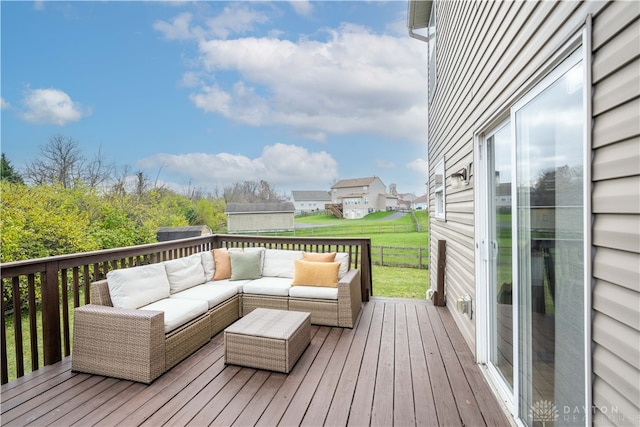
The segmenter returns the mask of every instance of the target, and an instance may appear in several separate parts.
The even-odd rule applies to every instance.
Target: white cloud
[[[324,29],[324,40],[314,40],[304,37],[294,41],[279,38],[283,33],[277,28],[267,29],[262,25],[269,22],[267,15],[251,4],[233,3],[212,17],[203,8],[197,14],[183,13],[168,21],[158,21],[153,26],[168,39],[197,41],[198,56],[191,59],[192,68],[184,74],[181,85],[196,89],[189,95],[192,102],[203,111],[220,115],[236,122],[256,126],[285,126],[301,137],[322,141],[330,134],[344,135],[362,133],[382,135],[392,138],[424,142],[427,131],[426,81],[426,58],[423,45],[406,36],[404,19],[393,17],[387,28],[388,34],[377,34],[362,26],[346,23],[337,28]],[[307,0],[293,1],[289,4],[300,14],[310,13],[314,5]],[[257,30],[258,26],[269,35],[261,37],[231,37]]]
[[[424,159],[420,158],[412,161],[406,164],[407,168],[416,172],[425,177],[428,175],[428,161]]]
[[[2,110],[6,109],[11,108],[11,107],[10,103],[5,100],[4,98],[0,97],[0,109]]]
[[[245,33],[254,29],[256,24],[264,23],[268,21],[268,17],[264,14],[248,7],[240,3],[233,3],[225,7],[222,12],[218,15],[208,19],[198,19],[201,14],[196,17],[192,14],[187,12],[179,14],[170,22],[160,20],[154,23],[153,28],[162,33],[167,40],[200,40],[209,37],[216,37],[225,39],[232,34],[240,34]],[[193,22],[197,20],[199,23]]]
[[[295,11],[297,14],[305,16],[310,16],[313,11],[313,6],[310,1],[306,0],[291,0],[290,3],[292,7]]]
[[[162,166],[162,171],[177,176],[186,177],[193,186],[212,189],[223,187],[237,181],[256,181],[265,180],[278,188],[293,189],[328,187],[338,176],[338,168],[336,160],[325,151],[311,152],[300,146],[277,143],[264,147],[260,156],[253,159],[243,155],[226,153],[211,154],[207,153],[192,153],[179,155],[160,153],[140,161],[138,166],[148,169],[157,169]]]
[[[50,88],[46,89],[28,89],[22,101],[24,106],[24,110],[21,115],[22,119],[28,122],[40,124],[53,124],[61,126],[67,123],[80,120],[83,116],[87,116],[91,114],[90,109],[85,109],[79,104],[73,101],[69,95],[59,89]]]
[[[241,77],[236,82],[228,83],[218,80],[215,86],[202,85],[190,97],[196,106],[204,111],[218,114],[235,121],[256,126],[283,125],[293,128],[300,136],[313,135],[315,139],[324,139],[326,134],[344,134],[369,133],[423,142],[426,135],[426,61],[422,46],[409,38],[375,34],[363,27],[351,24],[346,24],[337,29],[327,30],[328,41],[301,39],[296,42],[273,38],[203,39],[199,41],[200,61],[203,71],[209,73],[213,81],[217,71],[236,71]]]

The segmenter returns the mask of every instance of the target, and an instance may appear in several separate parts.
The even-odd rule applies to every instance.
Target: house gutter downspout
[[[414,32],[413,29],[414,28],[409,28],[408,31],[409,36],[412,38],[423,41],[424,42],[428,42],[429,40],[428,38],[420,34]]]

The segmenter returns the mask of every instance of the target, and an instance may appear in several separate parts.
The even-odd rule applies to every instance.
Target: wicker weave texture
[[[210,340],[210,321],[209,314],[207,313],[167,335],[165,344],[166,348],[166,370],[170,369]]]
[[[351,269],[338,284],[338,300],[337,304],[338,316],[338,326],[353,328],[358,315],[361,309],[362,303],[361,289],[360,286],[361,275],[359,270]]]
[[[131,310],[89,304],[75,309],[74,316],[74,344],[72,362],[72,370],[82,372],[126,379],[144,383],[150,383],[165,371],[165,349],[164,314],[159,311]]]
[[[240,318],[240,295],[237,295],[220,304],[209,311],[211,329],[210,332],[210,336],[213,337],[225,328]]]
[[[246,316],[257,308],[264,308],[280,310],[289,310],[289,297],[283,297],[263,295],[242,294],[242,304],[243,316]]]
[[[310,342],[310,313],[287,312],[278,310],[258,309],[224,331],[225,356],[225,363],[280,372],[289,373]]]
[[[296,311],[309,312],[311,316],[311,323],[317,325],[338,326],[338,306],[335,300],[306,299],[298,298],[292,298],[289,302],[289,310]]]

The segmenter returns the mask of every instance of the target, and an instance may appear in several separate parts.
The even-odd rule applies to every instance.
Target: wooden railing
[[[367,301],[372,293],[371,262],[371,244],[368,238],[271,237],[216,234],[152,244],[5,263],[0,264],[2,291],[0,347],[1,354],[0,375],[2,384],[25,375],[25,358],[30,362],[31,371],[39,370],[41,361],[45,365],[51,365],[71,354],[71,323],[74,307],[89,303],[89,284],[93,281],[103,279],[110,270],[165,261],[220,247],[265,247],[271,249],[280,249],[314,251],[336,251],[350,253],[350,268],[358,268],[361,272],[362,301]],[[15,364],[9,373],[8,354],[15,356]]]

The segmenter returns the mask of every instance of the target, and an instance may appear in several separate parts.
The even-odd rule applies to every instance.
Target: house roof
[[[295,208],[292,202],[273,202],[269,203],[227,203],[225,212],[228,214],[251,213],[259,213],[268,212],[272,213],[277,212],[295,212]]]
[[[331,188],[334,189],[341,188],[356,187],[360,187],[364,186],[369,185],[375,180],[380,178],[373,176],[375,177],[358,178],[341,180],[334,184]]]
[[[331,201],[330,195],[328,191],[292,191],[292,198],[296,201]]]
[[[413,30],[414,29],[426,28],[428,25],[432,7],[433,1],[415,0],[409,0],[409,6],[408,21],[407,25],[409,29]]]
[[[429,202],[429,198],[428,194],[426,194],[421,196],[420,196],[415,199],[414,202],[417,203],[427,203]]]

